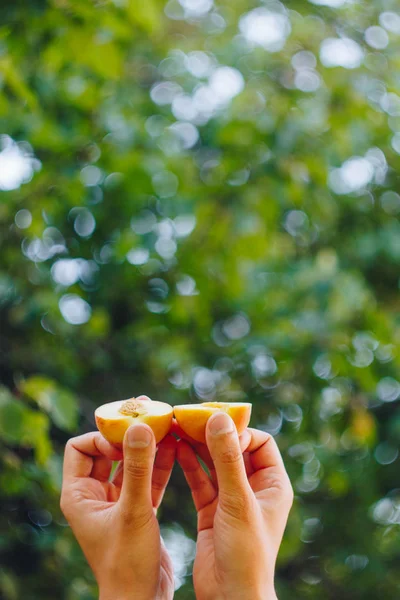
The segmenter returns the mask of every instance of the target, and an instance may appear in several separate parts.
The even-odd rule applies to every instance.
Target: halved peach
[[[173,409],[169,404],[151,400],[146,396],[141,396],[134,398],[108,403],[101,406],[96,409],[95,414],[96,425],[103,436],[111,443],[121,448],[126,430],[133,424],[138,423],[145,423],[153,430],[157,444],[161,441],[170,430],[173,416]]]
[[[206,402],[199,404],[180,405],[174,406],[174,415],[178,424],[183,431],[185,433],[196,441],[206,443],[206,438],[205,434],[207,421],[214,413],[221,411],[227,412],[234,422],[239,434],[243,432],[249,424],[252,405],[249,403],[243,403]]]

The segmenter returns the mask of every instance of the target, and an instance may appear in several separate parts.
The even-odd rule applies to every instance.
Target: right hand
[[[214,415],[208,421],[206,435],[208,451],[212,461],[207,460],[207,450],[197,451],[210,468],[210,477],[203,470],[191,445],[183,439],[178,442],[177,457],[191,490],[198,517],[198,530],[197,549],[193,573],[195,593],[198,600],[276,600],[274,585],[275,563],[293,499],[293,491],[278,448],[272,436],[256,429],[248,429],[240,440],[233,422],[227,414],[222,412]],[[246,447],[243,455],[240,448],[246,438]]]

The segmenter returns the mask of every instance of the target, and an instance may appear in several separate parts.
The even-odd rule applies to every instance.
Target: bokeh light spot
[[[320,60],[325,67],[342,67],[348,69],[355,69],[361,65],[364,57],[364,52],[357,42],[349,38],[327,38],[322,43],[320,49]]]
[[[15,223],[19,229],[24,229],[29,228],[32,222],[32,215],[30,211],[26,209],[21,209],[16,213],[15,218]]]
[[[290,21],[281,4],[282,12],[275,12],[262,7],[254,9],[241,17],[239,23],[239,27],[246,40],[251,44],[255,46],[260,46],[270,52],[278,52],[283,48],[291,31],[291,26]]]
[[[61,297],[59,304],[60,312],[67,323],[74,325],[80,325],[88,322],[91,316],[91,307],[87,302],[75,294],[68,294]]]
[[[41,170],[41,163],[35,158],[31,147],[27,142],[17,143],[7,135],[0,135],[0,190],[7,191],[18,189],[21,185],[30,182],[35,172]]]

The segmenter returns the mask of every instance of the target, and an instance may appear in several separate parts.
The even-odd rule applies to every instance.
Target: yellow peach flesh
[[[112,444],[121,447],[126,430],[133,424],[138,423],[145,423],[152,429],[157,443],[161,441],[169,431],[171,427],[173,412],[172,407],[168,404],[156,401],[151,401],[148,397],[140,396],[140,397],[108,403],[97,408],[95,412],[95,419],[97,427],[102,435]]]
[[[249,424],[251,413],[251,403],[245,403],[205,402],[200,404],[178,405],[174,407],[174,415],[177,422],[184,433],[199,442],[204,443],[206,442],[205,434],[207,421],[214,413],[222,411],[227,412],[234,422],[239,434],[243,432]]]

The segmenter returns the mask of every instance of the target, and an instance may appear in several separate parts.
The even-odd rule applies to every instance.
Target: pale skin
[[[197,600],[276,600],[274,585],[275,563],[293,499],[293,491],[278,448],[271,435],[255,429],[248,429],[239,437],[232,421],[226,413],[218,413],[208,420],[206,435],[207,448],[181,440],[178,444],[177,456],[191,490],[198,517],[197,551],[193,571],[194,588]],[[201,467],[196,456],[196,451],[210,469],[209,477]]]
[[[174,430],[182,439],[178,442],[170,434],[159,445],[155,460],[155,439],[147,425],[133,425],[124,438],[123,462],[118,468],[113,480],[109,482],[112,460],[122,460],[122,453],[111,445],[97,432],[71,439],[66,448],[61,506],[94,573],[99,585],[100,600],[140,600],[171,599],[174,591],[172,563],[161,541],[155,512],[160,503],[170,476],[176,454],[191,490],[198,517],[197,551],[193,571],[194,588],[197,600],[276,600],[274,585],[275,563],[293,498],[292,488],[276,443],[269,434],[249,428],[239,437],[230,416],[221,412],[211,417],[207,425],[207,446],[190,440],[175,425]],[[139,443],[137,447],[128,446],[131,433]],[[198,455],[209,467],[209,476],[200,465]],[[151,443],[143,446],[146,435]]]
[[[169,556],[161,541],[159,527],[155,512],[160,503],[170,476],[175,458],[176,441],[170,434],[159,444],[157,455],[154,435],[148,425],[133,425],[125,435],[123,453],[111,445],[97,431],[69,440],[65,451],[61,507],[91,567],[99,586],[99,600],[137,600],[172,599],[174,592],[173,566]],[[109,481],[113,461],[121,461],[123,456],[123,461],[115,472],[113,480]]]

